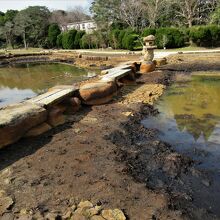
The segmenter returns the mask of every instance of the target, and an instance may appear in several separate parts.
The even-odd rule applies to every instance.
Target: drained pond
[[[0,70],[0,107],[6,106],[6,105],[19,102],[45,92],[47,89],[56,85],[72,85],[73,83],[81,81],[96,74],[88,71],[88,70],[69,65],[64,64],[52,63],[42,64],[36,63],[34,64],[19,64],[11,66],[1,67]]]
[[[220,201],[220,190],[219,186],[220,182],[220,101],[219,97],[220,91],[220,72],[195,72],[190,75],[183,75],[169,88],[167,90],[155,106],[159,111],[158,116],[151,116],[142,121],[143,125],[148,128],[155,129],[159,139],[169,144],[178,152],[190,157],[195,161],[196,167],[208,177],[201,181],[204,188],[199,186],[198,180],[190,180],[192,189],[195,188],[194,194],[195,202],[200,204],[201,208],[209,207],[212,212],[220,214],[220,211],[218,205]],[[201,192],[197,194],[196,192]]]

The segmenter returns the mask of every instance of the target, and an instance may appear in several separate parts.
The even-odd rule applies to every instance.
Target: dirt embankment
[[[165,85],[170,85],[175,66],[167,66],[163,72],[159,71],[144,75],[137,80],[137,84],[124,87],[112,103],[106,105],[90,107],[85,107],[78,113],[69,117],[68,123],[53,130],[36,139],[25,139],[0,151],[0,187],[13,201],[7,211],[11,216],[21,216],[21,211],[25,209],[27,214],[33,216],[46,216],[49,212],[64,213],[66,209],[74,204],[78,204],[81,200],[88,200],[105,208],[118,208],[124,211],[128,219],[135,220],[160,219],[215,219],[215,216],[205,209],[195,205],[190,193],[191,188],[190,183],[193,172],[198,174],[191,159],[177,153],[173,150],[171,146],[158,140],[154,129],[145,129],[140,122],[144,117],[157,114],[157,110],[147,103],[153,103],[162,93]]]
[[[0,67],[6,65],[11,65],[25,63],[30,62],[28,63],[39,62],[55,62],[64,63],[72,65],[76,65],[77,67],[88,68],[96,69],[101,70],[107,69],[125,62],[129,60],[131,61],[135,61],[139,60],[139,55],[112,55],[106,56],[106,55],[86,54],[82,54],[72,51],[74,52],[44,52],[40,53],[18,54],[10,54],[0,55]]]

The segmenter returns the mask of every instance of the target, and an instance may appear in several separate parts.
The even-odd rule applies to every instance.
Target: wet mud
[[[211,172],[204,172],[197,167],[198,162],[187,156],[176,152],[173,146],[162,141],[158,138],[156,129],[146,128],[141,124],[142,119],[151,116],[155,116],[159,113],[150,103],[159,98],[164,88],[157,85],[169,86],[175,79],[173,77],[174,71],[169,71],[165,66],[163,71],[158,71],[140,77],[135,85],[123,88],[113,102],[102,106],[84,107],[81,111],[68,117],[68,122],[64,125],[56,128],[41,136],[34,139],[24,139],[0,151],[0,188],[14,201],[7,209],[0,213],[0,218],[9,215],[15,217],[19,217],[24,209],[33,217],[40,216],[44,218],[49,212],[64,213],[66,209],[74,204],[78,204],[82,200],[88,200],[95,204],[101,205],[105,208],[120,208],[129,220],[168,219],[220,219],[220,215],[218,206],[220,197],[214,196]],[[135,99],[145,97],[141,102],[136,103]],[[200,156],[207,156],[203,152],[197,151]],[[150,93],[146,99],[146,89]],[[126,96],[131,92],[134,96]],[[174,69],[176,65],[168,67]]]
[[[116,131],[106,138],[111,140],[117,146],[117,159],[118,161],[126,164],[126,172],[133,177],[135,181],[145,184],[146,188],[155,191],[166,194],[169,199],[168,205],[171,210],[179,211],[184,218],[189,219],[219,219],[219,198],[213,191],[211,184],[210,173],[204,173],[203,171],[196,168],[197,162],[182,154],[177,153],[172,146],[158,139],[157,134],[157,130],[145,128],[141,123],[142,120],[148,116],[154,116],[159,113],[150,105],[142,105],[139,112],[129,119],[129,121],[121,124],[125,132]]]

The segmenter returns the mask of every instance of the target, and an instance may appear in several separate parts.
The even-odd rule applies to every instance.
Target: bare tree
[[[143,17],[144,10],[143,7],[141,0],[122,0],[120,5],[119,16],[120,20],[124,21],[125,23],[133,29],[137,28],[136,27],[140,26],[141,20]]]
[[[146,11],[146,15],[149,22],[149,26],[151,27],[155,27],[156,25],[156,23],[159,19],[162,13],[163,12],[167,2],[167,0],[144,0],[143,3],[144,7]]]
[[[68,23],[71,23],[86,20],[91,18],[87,13],[82,7],[76,7],[67,11],[59,10],[57,10],[53,11],[50,19],[50,23],[56,23],[60,26],[61,26],[65,29]]]
[[[59,26],[66,27],[67,23],[68,23],[67,19],[67,15],[66,11],[60,10],[56,10],[52,12],[50,19],[50,23],[57,23]]]
[[[184,19],[185,22],[183,23],[187,24],[188,27],[192,27],[192,26],[194,22],[197,23],[201,24],[207,15],[211,13],[214,9],[218,0],[173,0],[174,6],[177,10],[176,11],[176,17],[180,17],[180,18]]]
[[[91,18],[83,8],[79,6],[76,7],[71,9],[67,11],[67,20],[70,22],[76,22],[86,20],[91,19]]]
[[[0,26],[0,37],[1,35],[5,38],[7,46],[14,48],[13,47],[14,30],[14,23],[10,21],[7,21],[4,26]]]

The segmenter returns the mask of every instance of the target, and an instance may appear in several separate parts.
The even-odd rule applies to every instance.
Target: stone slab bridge
[[[78,111],[82,105],[98,105],[107,103],[111,101],[113,97],[124,83],[130,80],[135,81],[138,72],[141,64],[133,63],[124,65],[118,67],[103,71],[101,75],[97,79],[92,82],[84,82],[80,87],[74,86],[57,86],[50,89],[46,93],[17,104],[10,105],[0,109],[0,148],[2,148],[13,143],[14,143],[23,137],[32,137],[37,136],[61,124],[65,123],[65,114],[71,113],[72,114]]]

